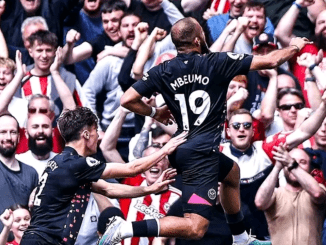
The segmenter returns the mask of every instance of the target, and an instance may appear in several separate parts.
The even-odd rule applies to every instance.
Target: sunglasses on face
[[[284,110],[289,110],[293,107],[292,106],[296,109],[300,109],[304,108],[304,104],[302,103],[298,103],[294,104],[289,104],[281,105],[280,104],[279,109]]]
[[[252,124],[251,122],[245,122],[241,123],[237,122],[233,122],[231,125],[235,130],[239,130],[241,125],[243,125],[244,130],[245,129],[247,129],[251,128]]]
[[[47,114],[49,110],[48,109],[44,109],[40,108],[41,109],[32,108],[28,108],[28,113],[35,114],[37,112],[41,114]]]

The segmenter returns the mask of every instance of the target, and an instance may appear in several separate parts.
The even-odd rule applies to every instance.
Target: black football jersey
[[[91,157],[81,157],[72,147],[66,147],[61,154],[57,155],[47,163],[47,167],[41,177],[38,186],[34,200],[34,206],[32,210],[32,217],[31,224],[26,232],[35,232],[44,236],[49,236],[54,239],[58,240],[62,239],[64,228],[68,214],[73,208],[74,203],[73,199],[80,187],[88,183],[97,181],[104,171],[106,164],[99,161]],[[84,215],[80,213],[79,215]]]
[[[193,52],[188,54],[179,54],[176,58],[165,62],[153,68],[144,74],[142,79],[133,85],[134,89],[143,96],[150,97],[154,92],[158,92],[162,94],[178,125],[178,134],[182,131],[189,131],[188,141],[180,147],[191,147],[199,150],[210,148],[214,145],[218,144],[224,123],[226,111],[226,95],[229,83],[236,75],[247,74],[250,68],[252,55],[230,53],[212,53],[203,55],[198,53]]]

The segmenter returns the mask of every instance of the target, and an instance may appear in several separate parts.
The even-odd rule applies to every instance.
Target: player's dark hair
[[[4,116],[7,116],[12,118],[16,121],[17,125],[17,131],[19,135],[19,133],[20,129],[18,120],[11,114],[7,112],[3,113],[0,114],[0,118]]]
[[[171,31],[171,35],[172,41],[178,51],[180,48],[189,47],[193,46],[193,42],[196,36],[198,36],[198,23],[196,23],[195,19],[191,17],[187,17],[182,19],[178,21],[172,26]]]
[[[93,126],[97,126],[98,120],[97,116],[88,108],[86,107],[77,107],[76,109],[63,112],[57,121],[58,127],[61,134],[61,135],[65,141],[67,143],[81,139],[80,135],[82,130],[86,129],[84,128],[89,128]]]
[[[239,108],[241,109],[238,109],[234,111],[230,114],[229,121],[231,121],[231,118],[236,115],[249,115],[253,121],[253,117],[249,110],[243,108]]]
[[[101,9],[101,13],[112,13],[114,11],[118,11],[120,10],[124,12],[127,11],[127,6],[125,2],[121,0],[113,0],[106,2],[102,5]]]
[[[303,104],[305,104],[305,101],[303,95],[301,91],[295,88],[285,88],[281,89],[278,93],[277,98],[277,107],[279,107],[280,100],[286,95],[289,94],[294,95],[300,98]]]
[[[246,3],[244,8],[257,10],[263,9],[264,14],[265,18],[267,17],[266,13],[266,9],[263,3],[253,0],[252,0],[250,1],[249,1]]]
[[[57,36],[53,33],[49,31],[45,30],[39,30],[28,37],[27,40],[30,42],[31,48],[35,43],[36,40],[39,44],[47,44],[55,48],[57,48],[58,44],[58,40]]]

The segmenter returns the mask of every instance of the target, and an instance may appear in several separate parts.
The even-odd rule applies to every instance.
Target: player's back
[[[106,166],[95,159],[90,157],[82,157],[72,148],[66,147],[62,153],[57,155],[47,163],[47,167],[41,177],[39,183],[34,200],[34,206],[32,210],[32,217],[31,224],[27,231],[28,232],[38,232],[60,240],[62,237],[68,217],[68,213],[75,209],[75,205],[73,199],[79,192],[81,186],[98,180]],[[84,195],[82,202],[87,206],[87,195]],[[87,191],[91,192],[89,184]],[[77,215],[84,215],[81,212]],[[81,224],[74,224],[75,227]]]
[[[189,131],[189,140],[192,139],[196,140],[191,142],[198,148],[210,146],[215,142],[219,143],[219,140],[225,118],[226,106],[226,94],[229,83],[235,75],[248,73],[251,61],[250,57],[247,62],[247,56],[229,53],[213,53],[205,55],[201,55],[197,53],[191,53],[187,54],[180,54],[175,58],[162,64],[148,72],[143,79],[146,82],[154,82],[158,92],[162,93],[166,103],[174,116],[178,125],[178,133],[184,130]]]

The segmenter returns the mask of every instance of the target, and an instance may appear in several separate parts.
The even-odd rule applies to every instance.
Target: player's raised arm
[[[276,50],[266,55],[258,55],[254,56],[250,67],[250,70],[254,70],[269,69],[275,68],[279,66],[290,59],[295,54],[301,51],[301,50],[309,41],[307,38],[303,38],[297,37],[292,39],[289,46],[283,49]]]
[[[180,145],[186,141],[187,132],[184,132],[179,135],[175,137],[170,139],[168,143],[158,151],[148,156],[138,159],[126,164],[116,163],[108,163],[106,167],[101,176],[102,179],[132,177],[144,172],[154,165],[159,162],[165,157],[170,154]]]

